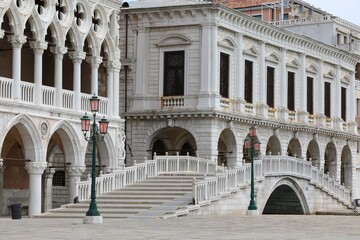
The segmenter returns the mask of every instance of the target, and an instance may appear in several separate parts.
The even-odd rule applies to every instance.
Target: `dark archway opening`
[[[303,215],[305,214],[303,208],[299,199],[297,195],[294,191],[293,189],[286,185],[282,185],[278,187],[277,187],[270,196],[264,208],[263,213],[264,214],[294,214]]]

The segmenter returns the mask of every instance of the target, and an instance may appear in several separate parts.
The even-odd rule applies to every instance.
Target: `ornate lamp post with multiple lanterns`
[[[255,202],[254,185],[254,158],[256,155],[260,150],[260,142],[256,134],[256,126],[254,125],[250,127],[250,131],[246,138],[245,139],[245,148],[248,152],[250,156],[251,160],[251,187],[250,202],[248,208],[248,215],[258,215],[258,212],[257,207]]]
[[[102,223],[102,217],[97,209],[96,198],[96,156],[97,158],[96,151],[96,143],[103,141],[104,136],[108,130],[108,126],[109,122],[104,118],[100,119],[99,124],[96,124],[96,115],[99,110],[99,104],[100,100],[95,94],[90,100],[90,108],[93,115],[93,120],[91,125],[91,118],[86,113],[81,119],[81,129],[84,135],[86,141],[92,142],[93,146],[92,151],[92,163],[91,186],[91,200],[89,208],[84,219],[84,223],[90,223],[88,224],[98,223]],[[92,126],[90,130],[90,125]]]

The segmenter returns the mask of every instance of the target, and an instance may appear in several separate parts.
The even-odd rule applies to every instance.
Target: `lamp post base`
[[[103,217],[101,216],[85,216],[83,219],[83,224],[102,224],[103,222]]]
[[[259,210],[255,209],[257,210],[247,210],[247,215],[255,216],[259,216],[260,214],[259,215]]]

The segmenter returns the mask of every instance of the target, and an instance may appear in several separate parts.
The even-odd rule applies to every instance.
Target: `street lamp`
[[[91,200],[89,208],[84,219],[84,223],[102,223],[102,218],[99,211],[97,210],[96,197],[96,141],[100,142],[103,141],[104,137],[108,130],[108,126],[109,122],[104,117],[99,121],[99,125],[96,124],[96,114],[99,110],[99,103],[100,99],[94,94],[90,100],[90,108],[93,115],[93,121],[91,130],[90,125],[91,119],[86,113],[81,119],[81,129],[84,135],[86,141],[92,142],[93,146],[92,151],[92,163],[91,186]]]
[[[256,126],[252,125],[249,130],[250,130],[249,133],[245,139],[245,149],[250,153],[251,161],[251,187],[250,202],[248,208],[248,214],[257,215],[257,207],[254,198],[254,159],[255,153],[259,152],[260,148],[260,142],[256,134]],[[255,213],[255,214],[252,213],[256,212]]]

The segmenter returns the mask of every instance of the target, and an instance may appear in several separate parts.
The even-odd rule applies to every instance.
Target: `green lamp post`
[[[108,126],[109,122],[104,118],[100,119],[99,124],[96,124],[96,115],[99,110],[99,104],[100,100],[95,94],[90,100],[90,108],[93,115],[93,123],[91,124],[91,119],[86,113],[81,119],[81,129],[84,135],[86,141],[92,142],[93,146],[92,151],[92,163],[91,186],[91,200],[89,208],[86,215],[91,217],[95,216],[100,216],[100,213],[97,208],[96,199],[96,143],[103,141],[104,136],[108,130]],[[91,221],[88,223],[96,223]],[[90,125],[92,126],[90,130]]]
[[[245,139],[245,148],[248,152],[250,154],[251,162],[251,187],[250,202],[248,208],[248,210],[257,210],[256,201],[255,203],[254,184],[254,161],[255,153],[259,152],[260,148],[260,142],[256,134],[256,127],[257,126],[253,125],[250,127],[250,131],[249,133]]]

